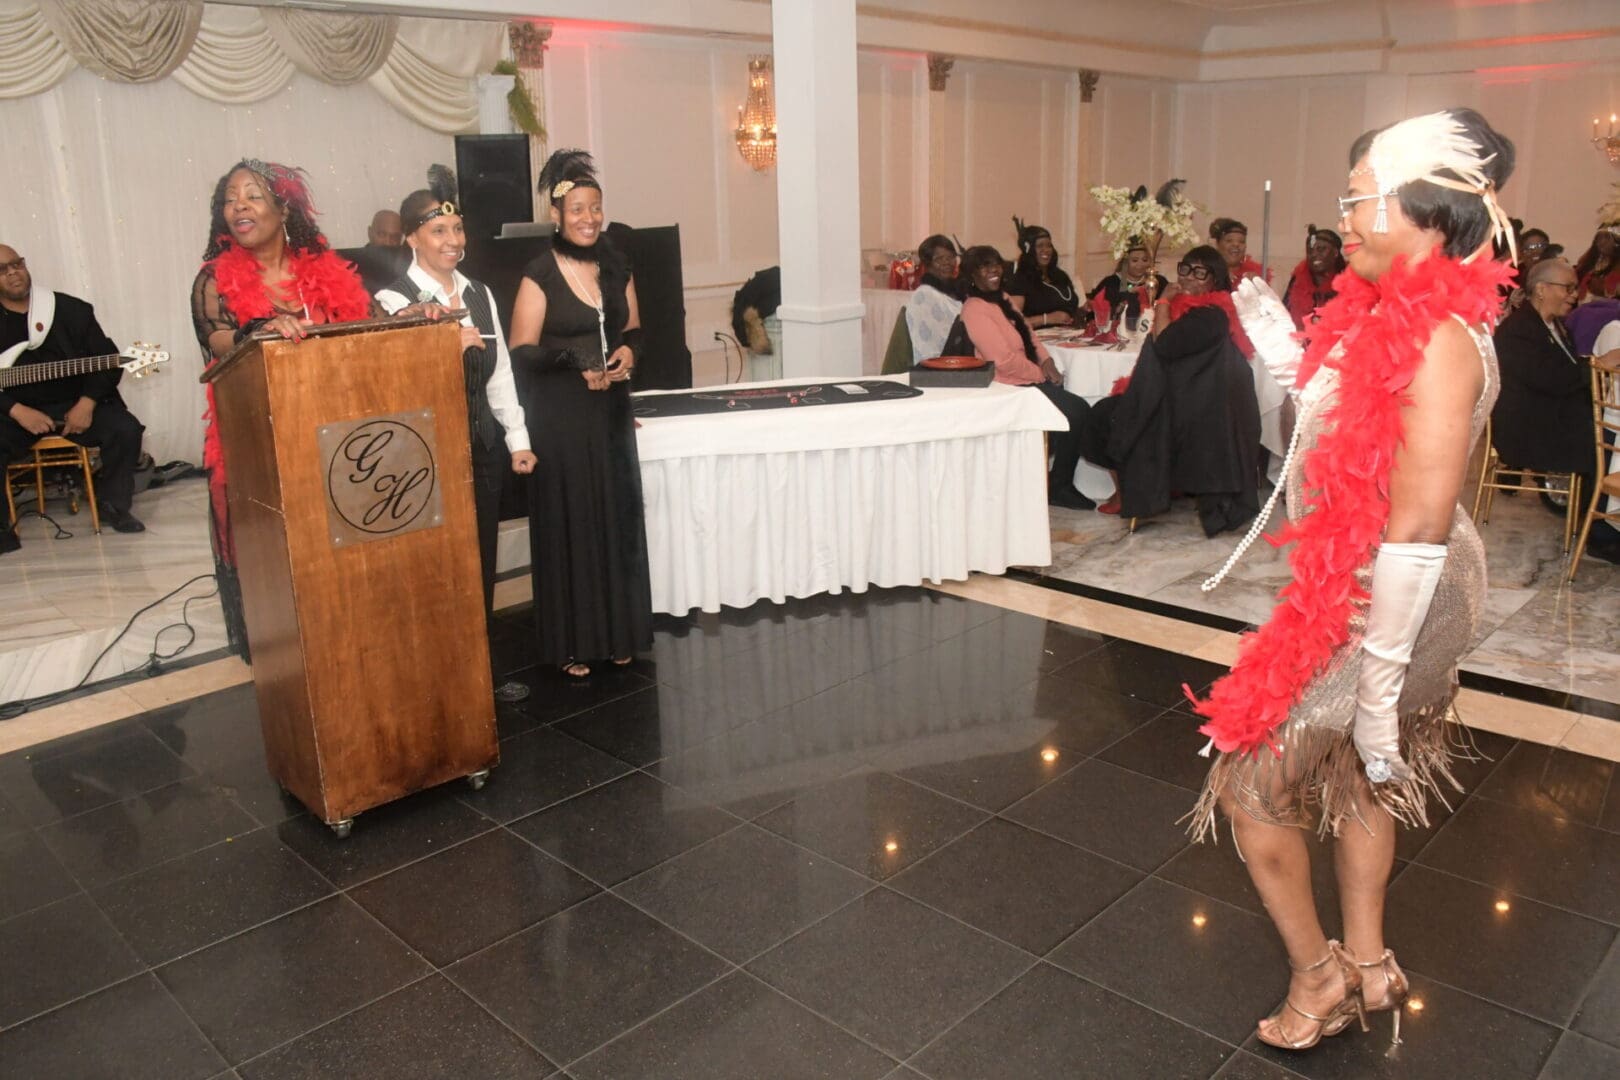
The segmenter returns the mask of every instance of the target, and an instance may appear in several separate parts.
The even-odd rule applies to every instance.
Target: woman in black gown
[[[567,675],[582,678],[590,674],[589,662],[607,658],[624,665],[651,646],[651,604],[640,476],[629,384],[640,350],[640,324],[635,290],[625,258],[603,236],[602,192],[588,153],[560,149],[548,159],[538,183],[556,229],[551,247],[527,266],[514,306],[511,339],[513,368],[537,463],[529,482],[530,543],[539,662],[559,665]]]

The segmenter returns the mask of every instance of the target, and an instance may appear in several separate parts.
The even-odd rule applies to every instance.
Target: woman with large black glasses
[[[1225,313],[1228,333],[1245,358],[1251,358],[1255,350],[1244,333],[1231,301],[1232,284],[1228,268],[1222,255],[1213,246],[1201,245],[1188,251],[1176,266],[1177,279],[1166,288],[1155,303],[1152,334],[1157,339],[1167,327],[1195,308],[1210,306],[1218,308]]]
[[[1205,245],[1190,250],[1177,266],[1177,280],[1156,303],[1152,339],[1144,345],[1124,393],[1098,404],[1093,415],[1093,433],[1085,443],[1088,460],[1117,472],[1121,515],[1132,518],[1153,516],[1169,509],[1172,491],[1196,496],[1200,523],[1208,537],[1244,526],[1259,509],[1257,490],[1260,424],[1252,371],[1244,359],[1252,351],[1233,311],[1227,265],[1215,248]]]

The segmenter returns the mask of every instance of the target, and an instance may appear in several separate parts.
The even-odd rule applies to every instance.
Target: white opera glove
[[[1233,303],[1245,333],[1253,344],[1258,355],[1272,376],[1284,390],[1292,392],[1303,356],[1303,347],[1294,336],[1296,329],[1292,316],[1268,283],[1256,275],[1243,280],[1233,292]]]
[[[1353,739],[1369,780],[1375,784],[1393,779],[1406,780],[1412,775],[1409,766],[1400,758],[1398,705],[1416,639],[1427,615],[1446,560],[1447,546],[1418,543],[1383,543],[1374,562],[1369,610],[1363,639]]]

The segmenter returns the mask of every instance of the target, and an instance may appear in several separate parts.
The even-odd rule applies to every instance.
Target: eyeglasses
[[[1557,288],[1562,290],[1567,294],[1573,294],[1578,290],[1579,286],[1578,282],[1540,282],[1541,285],[1551,288]]]
[[[1532,252],[1544,250],[1549,246],[1547,242],[1543,241],[1532,241],[1522,245],[1522,250],[1526,252]]]
[[[11,262],[0,264],[0,277],[15,271],[22,271],[26,270],[26,260],[20,257]]]
[[[1351,207],[1358,202],[1379,198],[1378,193],[1355,196],[1339,196],[1337,201],[1341,218],[1348,217],[1351,212]]]
[[[1207,281],[1214,275],[1208,267],[1183,262],[1177,265],[1176,270],[1178,276],[1190,277],[1199,281]]]

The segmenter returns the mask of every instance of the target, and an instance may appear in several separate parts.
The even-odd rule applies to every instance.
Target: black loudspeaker
[[[634,277],[643,334],[643,354],[631,382],[634,390],[663,390],[684,389],[692,387],[691,353],[687,345],[679,226],[669,226],[631,229],[614,222],[605,232],[628,257]]]
[[[533,222],[533,183],[530,168],[528,135],[520,134],[505,135],[459,135],[455,137],[458,185],[468,239],[479,240],[496,237],[506,222]]]
[[[643,331],[643,355],[632,382],[632,389],[683,389],[692,386],[691,355],[687,345],[679,226],[631,229],[614,221],[603,233],[628,259],[634,277]],[[497,238],[469,244],[461,272],[489,286],[495,297],[503,324],[509,327],[513,305],[526,265],[550,246],[550,234],[541,236]]]

